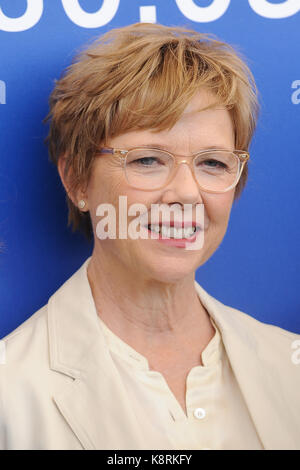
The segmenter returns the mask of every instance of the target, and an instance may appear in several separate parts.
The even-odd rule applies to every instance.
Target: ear
[[[80,208],[82,212],[88,211],[87,197],[85,193],[80,189],[79,189],[75,191],[71,191],[70,186],[68,179],[68,175],[66,178],[64,171],[65,173],[65,168],[67,160],[67,156],[61,156],[58,161],[57,167],[59,172],[60,178],[68,196],[72,201],[75,206],[78,207],[79,201],[84,200],[86,204],[85,203],[84,209]],[[72,171],[70,168],[68,174]]]

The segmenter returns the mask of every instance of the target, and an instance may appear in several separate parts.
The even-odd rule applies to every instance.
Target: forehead
[[[111,139],[107,142],[109,146],[120,148],[128,148],[144,146],[149,147],[156,147],[179,153],[194,153],[195,151],[207,148],[223,148],[234,149],[234,131],[231,117],[229,111],[223,106],[217,103],[215,96],[211,93],[201,91],[193,96],[178,120],[172,128],[159,131],[158,132],[153,129],[140,130],[127,132]]]
[[[183,112],[183,115],[198,113],[203,111],[207,108],[219,107],[224,108],[220,104],[216,96],[207,88],[203,88],[196,92],[193,96],[188,103]]]

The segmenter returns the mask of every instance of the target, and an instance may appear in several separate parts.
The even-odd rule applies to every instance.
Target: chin
[[[159,256],[155,263],[154,256],[151,259],[147,260],[144,258],[143,262],[144,266],[144,270],[147,274],[147,277],[154,281],[166,283],[176,283],[181,281],[188,277],[194,276],[195,271],[200,263],[195,264],[195,259],[189,256],[188,259],[184,260],[178,257],[164,256]]]
[[[157,282],[165,284],[176,284],[183,281],[188,275],[189,277],[194,273],[192,272],[186,273],[175,271],[171,272],[170,270],[168,271],[156,273],[153,272],[151,277],[150,278],[151,281]]]

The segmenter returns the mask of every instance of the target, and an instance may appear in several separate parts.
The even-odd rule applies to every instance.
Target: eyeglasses
[[[179,155],[174,155],[166,151],[153,148],[133,148],[129,150],[112,148],[107,147],[100,150],[99,154],[111,154],[119,157],[121,161],[127,182],[131,187],[147,191],[162,189],[170,183],[174,176],[177,166],[184,163],[190,167],[194,178],[202,190],[213,193],[221,193],[226,192],[233,188],[237,185],[246,162],[250,157],[248,152],[240,150],[229,151],[224,149],[212,149],[200,151],[193,155],[190,161],[187,156]],[[179,162],[177,157],[184,157]]]

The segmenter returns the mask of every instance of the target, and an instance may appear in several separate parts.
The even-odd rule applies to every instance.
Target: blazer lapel
[[[85,449],[142,449],[145,442],[143,435],[143,430],[130,406],[130,400],[124,387],[109,353],[105,345],[105,340],[100,327],[87,276],[86,270],[90,258],[88,258],[81,268],[48,300],[48,321],[50,348],[50,368],[64,374],[70,378],[61,389],[54,393],[53,398],[61,413]]]
[[[298,372],[290,359],[291,349],[290,345],[292,335],[287,335],[284,347],[282,347],[282,343],[285,338],[281,333],[280,341],[276,342],[276,333],[271,325],[259,323],[248,315],[226,306],[207,294],[198,283],[195,283],[198,294],[202,303],[214,320],[220,331],[225,348],[233,371],[260,439],[265,449],[299,449],[300,434],[299,423],[300,401],[296,390],[300,385]]]
[[[84,370],[80,377],[65,386],[61,392],[55,394],[54,399],[60,411],[86,450],[101,449],[142,449],[146,442],[141,428],[130,406],[130,400],[118,375],[112,360],[105,356],[102,345],[96,341],[91,347],[85,359],[81,365]],[[96,356],[100,360],[95,360]]]

